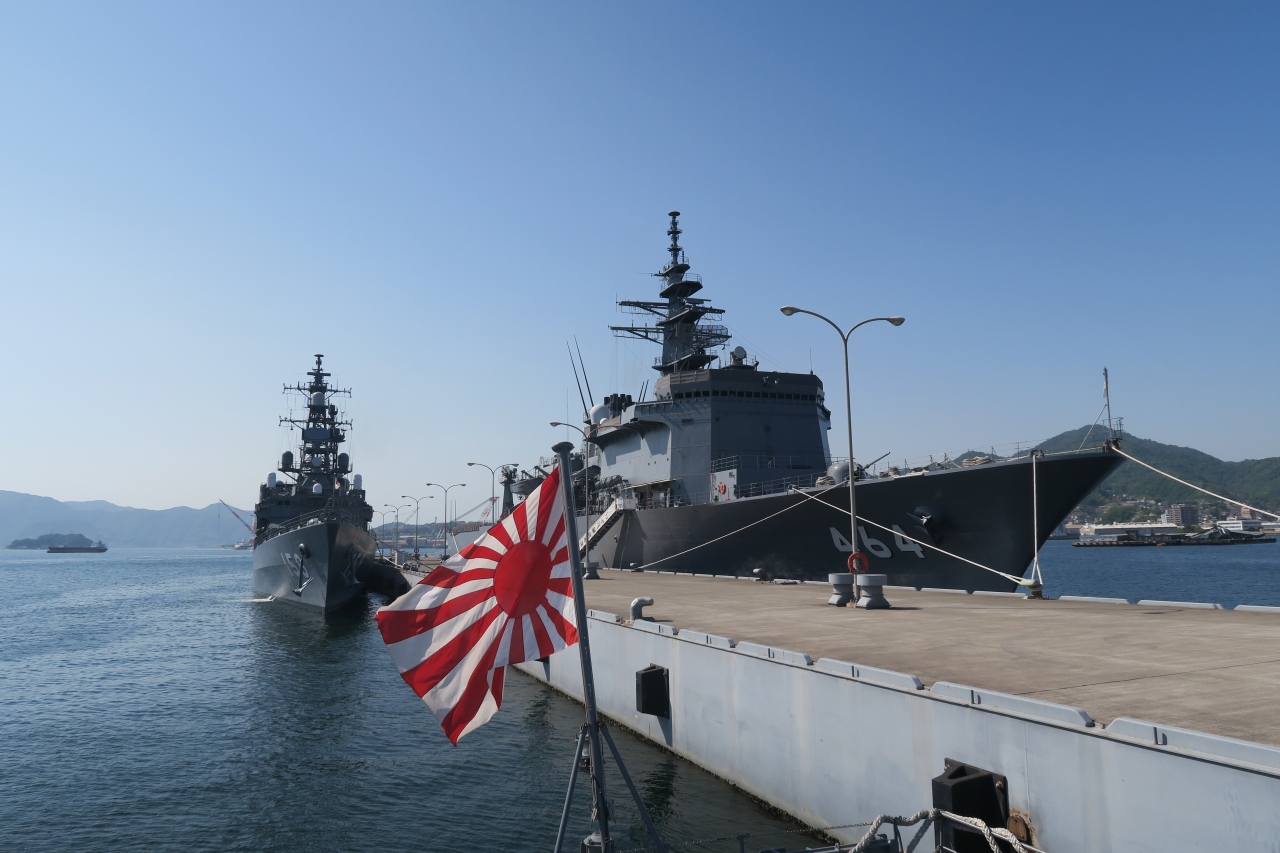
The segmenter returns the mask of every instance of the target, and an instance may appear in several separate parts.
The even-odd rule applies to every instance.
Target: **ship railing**
[[[365,522],[357,513],[342,509],[334,510],[326,508],[297,516],[279,525],[269,527],[261,533],[255,536],[255,547],[281,534],[318,522],[336,521],[362,527]]]
[[[984,456],[995,462],[1027,457],[1033,450],[1044,449],[1049,439],[1008,442],[1001,444],[973,446],[963,451],[894,459],[889,456],[867,469],[868,477],[893,476],[929,470],[961,468],[964,459]],[[1101,450],[1109,439],[1124,437],[1119,429],[1113,434],[1100,423],[1093,431],[1068,447],[1061,447],[1043,452],[1045,457],[1054,457]]]
[[[723,456],[711,463],[712,473],[731,470],[798,470],[811,471],[815,469],[825,470],[828,464],[824,459],[810,456],[748,455]]]

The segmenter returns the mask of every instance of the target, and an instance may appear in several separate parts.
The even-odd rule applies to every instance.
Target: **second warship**
[[[652,325],[611,326],[615,334],[661,344],[651,400],[616,392],[585,412],[584,455],[578,455],[573,473],[584,549],[614,568],[820,580],[844,570],[853,547],[849,540],[848,477],[854,477],[860,523],[858,548],[893,585],[1011,592],[1052,530],[1123,458],[1112,449],[1121,438],[1110,432],[1102,445],[1056,455],[1039,452],[1008,459],[980,458],[885,470],[875,477],[858,462],[832,457],[826,435],[832,424],[821,379],[814,375],[761,370],[741,346],[730,351],[727,365],[712,350],[725,347],[731,338],[725,326],[710,322],[725,313],[697,295],[703,287],[679,243],[679,212],[670,213],[668,261],[659,272],[659,301],[619,301],[622,309],[651,318]],[[520,475],[505,471],[504,486],[517,498],[529,494],[548,469],[548,463]]]
[[[375,559],[376,543],[368,528],[374,512],[366,500],[361,474],[352,475],[349,454],[339,451],[351,422],[341,419],[333,398],[350,392],[329,387],[320,354],[316,355],[310,383],[284,387],[286,392],[303,394],[306,400],[306,418],[281,417],[281,422],[300,429],[302,441],[297,459],[291,450],[283,453],[278,471],[293,482],[270,474],[261,488],[255,514],[253,592],[281,601],[327,612],[336,610],[372,588],[396,596],[409,588],[399,572]]]

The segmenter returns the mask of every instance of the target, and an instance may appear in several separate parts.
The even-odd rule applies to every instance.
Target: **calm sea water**
[[[582,709],[530,679],[511,673],[502,712],[454,749],[393,669],[373,623],[374,605],[329,619],[250,599],[250,555],[238,551],[113,550],[100,556],[0,551],[0,575],[8,596],[0,628],[0,851],[186,851],[550,850]],[[1280,605],[1280,545],[1216,548],[1078,549],[1052,541],[1041,554],[1048,593]],[[748,850],[816,843],[722,781],[615,728],[615,738],[667,840],[678,842],[749,832]],[[642,845],[643,834],[616,775],[610,778],[628,848]],[[569,838],[578,839],[588,831],[584,796]],[[690,848],[725,852],[739,849],[731,842]]]
[[[522,674],[509,674],[503,708],[494,720],[453,747],[393,668],[373,622],[373,606],[334,619],[250,599],[251,556],[239,551],[112,550],[99,556],[0,551],[0,576],[7,594],[0,626],[0,851],[198,851],[551,850],[582,709]],[[750,848],[802,848],[813,840],[722,781],[615,728],[615,739],[666,839],[681,842],[750,831]],[[623,848],[640,846],[643,835],[616,774],[607,778],[622,821]],[[581,794],[568,850],[588,831],[587,799]],[[693,849],[737,851],[737,842]]]
[[[1225,546],[1128,547],[1110,548],[1073,547],[1068,541],[1051,541],[1041,550],[1040,561],[1047,596],[1086,595],[1121,598],[1132,600],[1151,599],[1216,603],[1226,606],[1245,604],[1280,606],[1280,543]]]

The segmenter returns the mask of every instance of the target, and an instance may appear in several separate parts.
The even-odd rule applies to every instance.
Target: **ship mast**
[[[322,484],[324,492],[330,492],[335,484],[335,476],[347,473],[349,465],[345,463],[345,454],[339,459],[338,447],[345,439],[345,428],[351,427],[351,421],[338,418],[338,407],[329,401],[336,396],[350,396],[350,389],[336,389],[329,386],[326,380],[331,374],[322,369],[323,354],[315,354],[316,366],[307,374],[312,378],[308,384],[284,385],[284,392],[296,392],[305,395],[308,410],[306,419],[282,417],[279,422],[301,427],[302,441],[298,463],[293,472],[300,486],[306,488],[308,481]]]
[[[618,305],[634,314],[647,314],[658,318],[654,325],[610,326],[616,337],[633,337],[661,344],[664,350],[652,367],[663,374],[707,368],[718,356],[706,351],[721,346],[730,339],[726,326],[701,323],[708,316],[721,317],[725,311],[709,305],[710,300],[692,297],[703,287],[700,276],[687,274],[690,267],[678,237],[683,233],[678,224],[679,211],[671,211],[668,233],[671,242],[667,249],[672,259],[655,275],[664,281],[659,297],[666,301],[618,301]]]

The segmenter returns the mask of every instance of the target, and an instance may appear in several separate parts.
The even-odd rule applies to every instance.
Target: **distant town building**
[[[1177,534],[1181,532],[1179,525],[1159,522],[1128,522],[1126,523],[1085,525],[1080,528],[1080,537],[1084,539],[1093,538],[1117,538],[1123,535],[1134,537]]]
[[[1239,532],[1259,532],[1262,528],[1262,523],[1261,519],[1230,518],[1225,520],[1217,522],[1217,526],[1224,531]]]
[[[1197,507],[1193,505],[1183,504],[1171,504],[1165,514],[1166,522],[1182,527],[1199,524],[1199,515]]]

